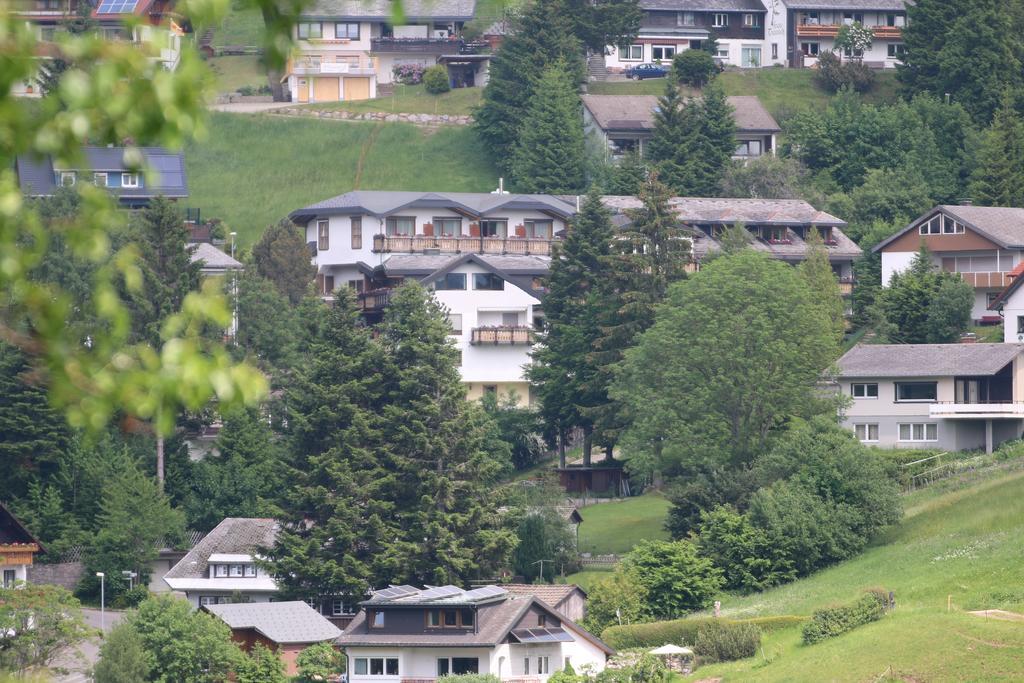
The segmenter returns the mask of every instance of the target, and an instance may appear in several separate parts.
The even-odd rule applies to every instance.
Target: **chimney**
[[[959,205],[964,206],[972,206],[974,201],[970,198],[964,198],[959,201]]]

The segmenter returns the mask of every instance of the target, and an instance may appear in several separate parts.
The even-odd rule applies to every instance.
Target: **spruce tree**
[[[281,294],[288,298],[292,305],[296,305],[308,294],[316,272],[316,267],[311,265],[309,249],[303,231],[287,219],[283,219],[276,224],[268,228],[253,247],[252,254],[257,273],[273,282]]]
[[[638,194],[648,174],[648,167],[637,150],[631,150],[616,163],[612,164],[608,175],[605,189],[608,194],[634,196]]]
[[[652,136],[647,145],[647,156],[656,170],[660,181],[674,190],[681,190],[688,185],[691,174],[690,166],[695,161],[691,155],[692,147],[691,141],[695,128],[695,122],[692,117],[693,110],[685,107],[678,86],[669,78],[666,83],[665,93],[658,99],[658,105],[654,113],[654,124]]]
[[[695,153],[703,162],[700,167],[701,172],[693,178],[688,194],[692,196],[714,196],[736,149],[736,126],[733,106],[728,103],[724,90],[718,83],[712,83],[703,89],[703,96],[700,102],[700,139],[704,147]]]
[[[572,194],[581,191],[585,182],[584,141],[580,102],[574,80],[567,70],[566,61],[559,59],[546,69],[537,85],[537,91],[544,95],[530,99],[522,119],[522,128],[513,149],[512,178],[516,191],[528,193]]]
[[[940,76],[939,57],[940,51],[951,32],[952,25],[960,15],[964,6],[961,0],[919,0],[907,6],[907,24],[902,30],[905,53],[903,60],[897,66],[898,79],[914,92],[938,92],[940,88]]]
[[[1013,106],[1011,98],[1007,92],[1004,97],[1002,105],[995,115],[992,124],[984,133],[969,191],[972,199],[979,204],[990,206],[1019,207],[1024,205],[1024,124]]]
[[[656,308],[664,299],[669,285],[685,278],[691,246],[691,241],[670,204],[671,194],[669,188],[662,184],[655,173],[645,183],[639,196],[642,207],[627,212],[630,223],[620,231],[608,258],[609,274],[602,282],[600,295],[605,303],[600,313],[601,338],[595,341],[593,359],[599,368],[591,382],[604,391],[612,382],[616,368],[628,348],[635,344],[638,336],[653,324]],[[610,451],[631,419],[621,402],[607,401],[583,413],[594,421],[596,442]]]
[[[285,596],[301,599],[338,595],[362,597],[373,582],[398,575],[390,558],[394,540],[404,534],[397,520],[392,491],[394,474],[380,454],[382,408],[386,380],[384,353],[360,322],[353,295],[347,287],[339,289],[334,307],[319,310],[322,319],[310,347],[310,357],[285,395],[292,460],[291,475],[296,482],[284,500],[286,522],[270,555]]]
[[[581,427],[588,436],[592,429],[592,420],[583,417],[583,411],[607,401],[606,390],[593,378],[598,369],[592,356],[593,345],[602,335],[599,324],[600,312],[606,301],[601,295],[602,282],[607,278],[613,233],[610,212],[603,206],[599,192],[592,187],[572,225],[564,242],[556,245],[547,284],[548,293],[545,299],[545,332],[533,355],[529,376],[534,385],[545,421],[559,438],[560,465],[564,467],[564,446],[566,433],[573,427]],[[590,459],[588,450],[584,452],[585,461]],[[590,438],[585,440],[585,449],[590,445]]]
[[[806,240],[807,254],[805,261],[800,265],[800,272],[815,297],[812,303],[821,308],[830,323],[837,342],[841,342],[845,331],[845,306],[840,290],[838,281],[832,269],[827,249],[819,232],[815,227],[811,226]]]
[[[503,462],[487,449],[490,423],[479,404],[466,402],[466,390],[457,371],[458,353],[448,338],[450,327],[445,310],[420,284],[407,282],[394,293],[379,332],[390,376],[380,414],[382,438],[380,456],[387,462],[391,479],[387,494],[394,502],[394,520],[402,530],[401,539],[391,543],[388,552],[396,563],[389,575],[405,582],[439,584],[464,582],[471,576],[486,575],[506,565],[515,542],[513,534],[496,526],[496,505],[492,487],[499,477],[511,469],[506,450]]]

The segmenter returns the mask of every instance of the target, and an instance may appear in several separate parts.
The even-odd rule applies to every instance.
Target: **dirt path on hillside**
[[[997,610],[984,610],[970,611],[969,614],[980,617],[998,620],[1018,622],[1024,622],[1024,614],[995,609]]]
[[[384,124],[379,122],[371,132],[361,149],[359,158],[357,162],[357,166],[354,181],[353,189],[356,190],[360,189],[361,178],[365,161],[371,149],[379,136]]]

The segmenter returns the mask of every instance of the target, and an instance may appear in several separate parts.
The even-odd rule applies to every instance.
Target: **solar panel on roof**
[[[508,594],[505,589],[495,586],[486,586],[474,589],[465,593],[465,597],[470,601],[480,600],[502,596]]]
[[[101,0],[100,4],[97,10],[97,14],[124,14],[134,12],[139,0]]]
[[[388,599],[394,599],[414,594],[419,591],[414,587],[406,585],[402,585],[400,586],[394,586],[374,592],[374,597],[378,597]]]
[[[426,600],[442,599],[463,594],[463,590],[453,585],[446,585],[448,586],[434,587],[419,593],[418,598]]]

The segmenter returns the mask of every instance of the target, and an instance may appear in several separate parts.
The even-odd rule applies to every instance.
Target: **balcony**
[[[441,237],[421,235],[409,236],[396,236],[374,235],[373,251],[380,253],[421,253],[425,251],[437,251],[441,253],[471,253],[537,255],[550,255],[552,240],[534,239],[523,237]]]
[[[933,418],[954,419],[990,419],[1009,418],[1024,419],[1024,402],[959,403],[944,402],[929,404],[929,417]]]
[[[471,332],[470,344],[475,345],[531,345],[534,340],[534,332],[530,327],[508,326],[496,326],[475,328]]]
[[[978,288],[1000,289],[1004,288],[1009,281],[1009,272],[1005,271],[981,271],[977,272],[958,272],[962,279],[973,287]]]
[[[800,24],[796,26],[796,35],[800,38],[836,38],[842,25],[828,24]],[[884,40],[900,40],[902,37],[902,27],[890,26],[868,26],[873,31],[875,39]]]
[[[359,293],[357,297],[358,308],[364,312],[377,312],[381,311],[389,304],[393,290],[390,288],[383,288]]]
[[[371,51],[387,53],[420,53],[444,55],[459,55],[462,41],[457,38],[404,38],[382,37],[371,39]]]
[[[296,75],[350,75],[357,76],[361,75],[366,76],[373,75],[376,71],[371,67],[357,67],[345,63],[317,62],[300,63],[296,62],[291,69],[292,73]]]

